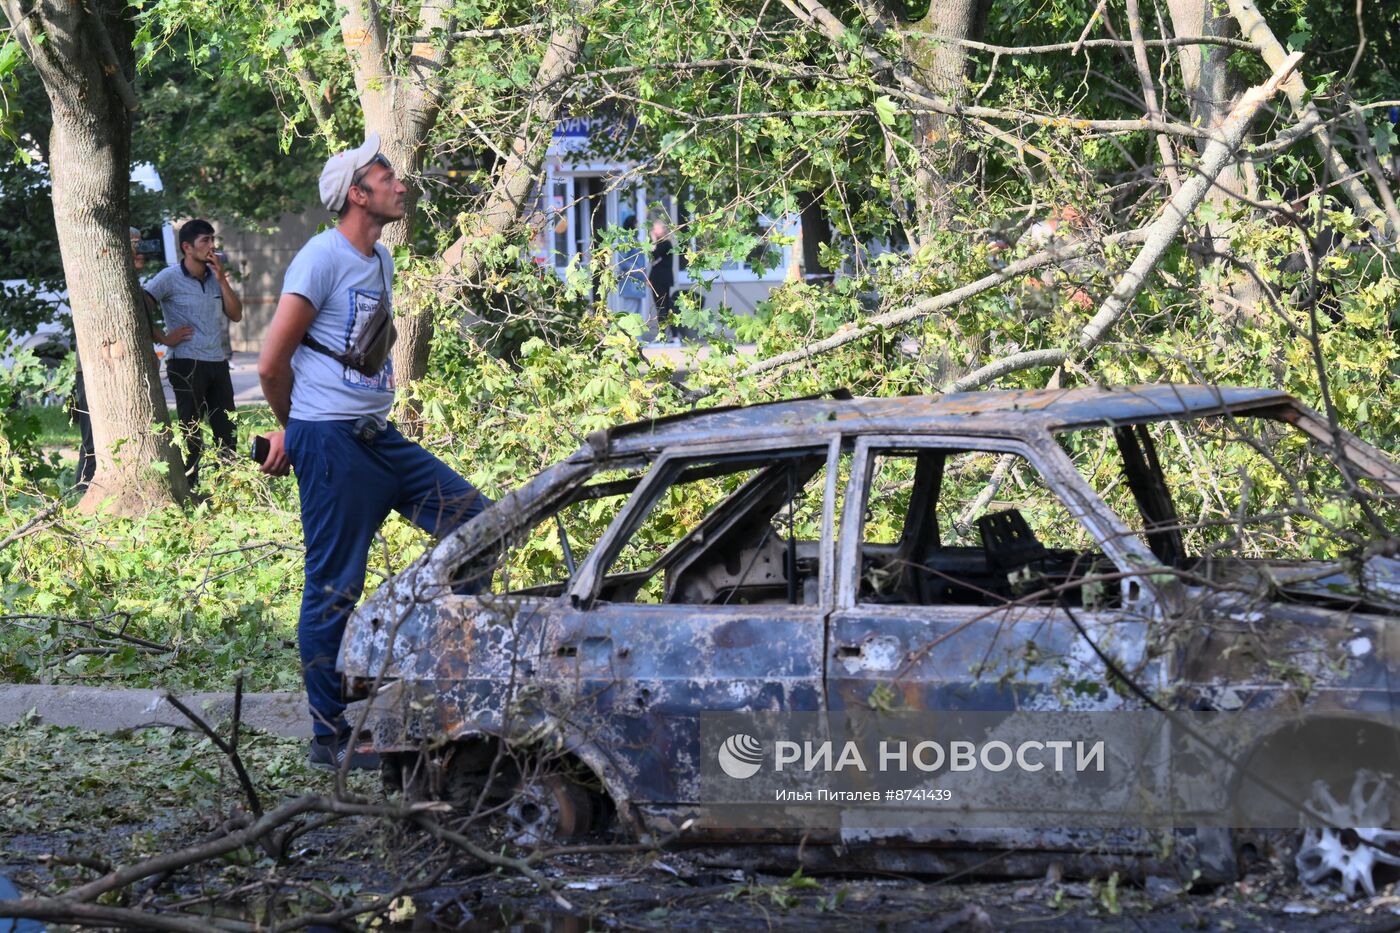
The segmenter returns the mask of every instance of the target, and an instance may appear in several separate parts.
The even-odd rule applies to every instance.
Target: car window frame
[[[1079,522],[1121,573],[1124,606],[1137,602],[1148,592],[1161,598],[1161,585],[1152,578],[1165,570],[1149,549],[1138,539],[1087,483],[1047,430],[1029,439],[970,434],[872,434],[855,436],[850,475],[842,502],[842,514],[835,544],[836,574],[834,604],[837,611],[853,611],[861,605],[858,598],[861,544],[872,469],[872,450],[887,448],[913,450],[936,449],[1017,454],[1033,467],[1074,519]],[[1079,502],[1072,501],[1065,493],[1073,493]]]
[[[826,480],[823,488],[822,527],[819,555],[818,601],[815,606],[797,605],[784,608],[829,612],[832,606],[835,553],[834,543],[836,479],[843,439],[839,436],[817,439],[797,437],[774,438],[759,446],[749,441],[730,441],[665,448],[655,459],[628,500],[618,512],[583,564],[579,566],[574,581],[566,592],[572,607],[586,611],[596,608],[607,570],[616,560],[625,544],[638,529],[658,499],[691,462],[727,457],[756,457],[767,451],[826,450]],[[689,604],[661,604],[660,608],[670,608],[692,611],[706,607]]]

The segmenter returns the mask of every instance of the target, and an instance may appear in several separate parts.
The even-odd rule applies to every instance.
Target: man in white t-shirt
[[[263,392],[284,431],[272,433],[262,471],[276,476],[296,471],[306,552],[305,578],[298,637],[314,732],[309,758],[313,766],[338,768],[349,755],[351,767],[376,767],[373,756],[353,754],[335,662],[347,619],[362,592],[371,540],[390,510],[396,510],[432,534],[441,536],[481,512],[490,501],[437,458],[403,436],[388,420],[396,387],[391,359],[378,372],[368,376],[342,360],[381,302],[392,302],[393,256],[378,242],[383,226],[403,218],[405,188],[379,149],[379,135],[371,132],[361,147],[331,156],[320,177],[322,204],[341,215],[337,225],[313,237],[293,259],[258,364]]]

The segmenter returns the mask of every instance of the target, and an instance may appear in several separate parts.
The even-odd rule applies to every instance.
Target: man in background
[[[222,453],[232,456],[237,443],[232,416],[235,407],[229,365],[232,347],[228,335],[228,323],[242,320],[242,302],[230,286],[220,255],[215,252],[216,240],[213,226],[205,220],[193,219],[182,225],[177,239],[182,261],[157,273],[145,286],[146,293],[159,302],[167,327],[191,327],[191,337],[172,346],[166,358],[166,372],[174,393],[186,445],[185,470],[192,490],[198,483],[198,467],[203,448],[202,423],[207,417]]]

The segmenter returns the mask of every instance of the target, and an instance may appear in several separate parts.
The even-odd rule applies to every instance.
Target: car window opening
[[[1260,417],[1223,416],[1084,430],[1060,434],[1060,443],[1093,488],[1165,566],[1180,571],[1189,582],[1207,579],[1218,582],[1267,576],[1275,586],[1315,588],[1320,599],[1326,586],[1309,584],[1305,578],[1324,562],[1366,560],[1378,541],[1393,540],[1400,516],[1398,496],[1336,449],[1283,422]],[[1328,585],[1340,600],[1355,602],[1357,589],[1339,578]]]
[[[967,450],[872,450],[862,533],[858,601],[867,604],[902,605],[968,605],[991,606],[1066,602],[1078,606],[1107,607],[1120,601],[1115,571],[1089,535],[1029,463],[1017,455]]]
[[[675,469],[675,478],[658,490],[610,564],[600,586],[598,598],[606,603],[643,603],[685,605],[814,604],[818,602],[819,555],[826,476],[826,448],[762,452],[760,456],[685,463]]]

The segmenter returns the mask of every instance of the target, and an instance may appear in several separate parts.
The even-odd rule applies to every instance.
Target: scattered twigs
[[[428,815],[414,817],[414,822],[438,840],[453,845],[485,864],[517,872],[532,881],[562,909],[572,910],[572,904],[560,894],[551,882],[536,870],[528,860],[499,855],[481,847],[464,834],[448,829]]]
[[[234,708],[230,739],[224,740],[204,718],[193,711],[172,693],[166,693],[165,699],[188,719],[216,745],[229,759],[254,817],[262,817],[264,813],[260,798],[247,772],[237,747],[240,723],[244,675],[240,671],[235,680]]]
[[[63,500],[58,500],[36,514],[28,521],[0,541],[0,550],[31,533],[42,529],[44,522],[63,507]]]
[[[205,915],[182,914],[113,907],[94,903],[105,895],[122,890],[143,879],[161,876],[255,845],[304,815],[320,813],[328,817],[321,825],[352,815],[411,821],[444,808],[445,804],[431,803],[398,806],[367,803],[345,798],[305,795],[286,802],[239,829],[201,843],[165,853],[107,873],[56,896],[0,901],[0,916],[85,924],[102,924],[141,929],[188,931],[226,930],[247,931],[269,927]],[[343,919],[384,909],[383,898],[335,914]],[[305,925],[299,920],[273,927],[287,930]],[[511,868],[493,855],[490,863]]]

